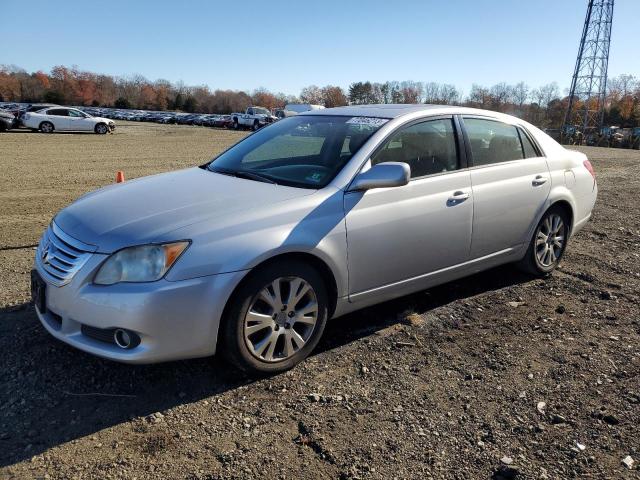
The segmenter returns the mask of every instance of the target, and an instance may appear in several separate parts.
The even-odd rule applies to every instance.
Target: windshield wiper
[[[213,172],[236,177],[241,178],[273,184],[278,184],[270,176],[263,174],[254,172],[244,171],[246,170],[239,171],[214,167],[209,169],[209,170]]]

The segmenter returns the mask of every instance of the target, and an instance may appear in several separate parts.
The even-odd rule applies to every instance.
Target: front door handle
[[[460,191],[455,191],[448,199],[448,203],[452,204],[456,204],[462,202],[466,200],[470,197],[470,194],[466,192]]]
[[[537,186],[542,185],[547,182],[547,178],[542,175],[537,175],[532,182],[533,187],[534,186]]]

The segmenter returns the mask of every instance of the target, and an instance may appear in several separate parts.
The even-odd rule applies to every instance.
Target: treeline
[[[29,73],[19,67],[0,65],[0,101],[33,102],[45,102],[69,105],[103,106],[127,109],[164,110],[176,110],[188,112],[215,113],[229,113],[243,110],[252,104],[264,106],[268,108],[278,108],[297,99],[279,92],[275,94],[262,89],[249,93],[243,91],[223,90],[211,90],[206,86],[187,86],[182,83],[174,83],[161,79],[152,82],[140,75],[123,78],[83,71],[62,66],[55,66],[49,74],[42,72]]]
[[[298,97],[259,89],[252,92],[229,90],[212,90],[206,86],[188,86],[163,80],[150,81],[142,76],[120,77],[98,74],[61,66],[54,67],[50,73],[39,72],[31,73],[14,66],[0,65],[0,101],[45,102],[62,104],[155,110],[173,110],[208,113],[229,113],[242,110],[251,105],[260,105],[270,109],[281,108],[288,103],[302,102],[333,107],[352,104],[387,103],[421,103],[468,106],[498,111],[519,116],[541,127],[559,127],[563,122],[569,96],[562,94],[556,82],[533,88],[523,82],[513,85],[502,83],[489,87],[474,84],[466,95],[454,85],[431,82],[391,81],[382,83],[366,82],[354,82],[345,90],[338,86],[329,85],[322,87],[314,85],[303,88]],[[640,125],[640,82],[633,75],[621,75],[609,80],[605,119],[606,124],[631,127]]]

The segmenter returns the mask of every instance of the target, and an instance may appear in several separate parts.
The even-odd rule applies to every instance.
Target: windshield
[[[254,107],[254,114],[257,114],[270,115],[270,113],[268,109],[258,107]]]
[[[267,181],[290,186],[318,189],[327,185],[339,172],[370,136],[389,119],[367,117],[325,116],[313,116],[309,115],[286,118],[251,135],[213,160],[207,167],[210,171],[256,179],[260,176]]]

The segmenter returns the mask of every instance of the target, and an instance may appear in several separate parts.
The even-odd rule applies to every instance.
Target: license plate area
[[[46,283],[39,274],[36,270],[31,270],[31,295],[33,303],[37,307],[38,311],[42,314],[46,313]]]

